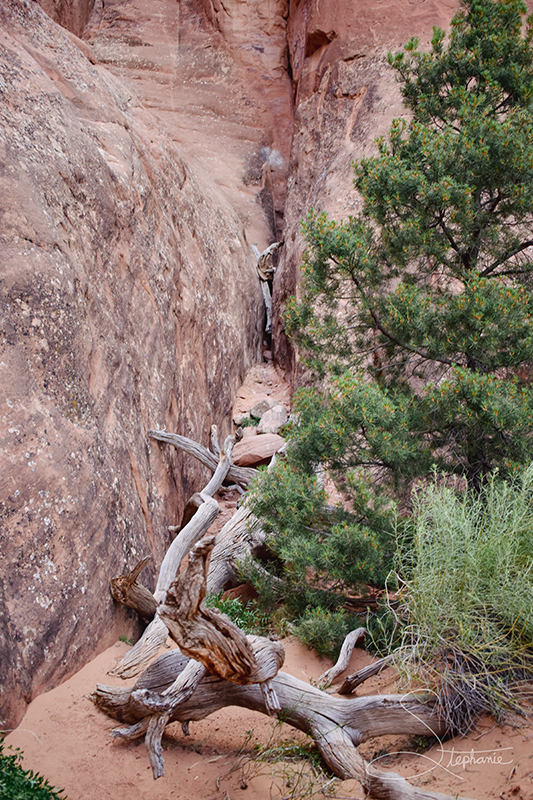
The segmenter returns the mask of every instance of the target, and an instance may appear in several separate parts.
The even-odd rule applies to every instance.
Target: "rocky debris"
[[[233,416],[232,420],[235,426],[237,427],[241,426],[246,423],[250,420],[251,416],[249,412],[235,412]]]
[[[276,403],[275,399],[269,397],[265,397],[260,400],[254,404],[254,405],[250,410],[250,416],[256,419],[261,420],[264,414],[270,410]]]
[[[233,456],[234,463],[240,466],[255,466],[262,463],[266,463],[269,459],[283,447],[285,440],[277,434],[273,433],[253,436],[245,438],[234,447]]]
[[[235,447],[234,454],[235,463],[248,466],[264,463],[281,447],[284,441],[282,437],[277,435],[280,428],[288,422],[288,407],[290,403],[290,387],[271,363],[254,366],[247,375],[243,384],[238,390],[233,415],[234,424],[241,425],[248,420],[259,420],[257,425],[243,427],[244,439]]]
[[[248,371],[242,384],[237,391],[233,411],[233,417],[239,414],[250,414],[250,410],[261,401],[265,399],[270,402],[270,407],[277,404],[282,404],[289,410],[291,400],[292,388],[284,376],[273,363],[256,364]]]
[[[257,434],[264,434],[277,433],[288,421],[288,414],[284,405],[277,404],[265,412],[261,417],[257,430]]]

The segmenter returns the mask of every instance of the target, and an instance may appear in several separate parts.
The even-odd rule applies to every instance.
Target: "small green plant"
[[[135,643],[135,638],[129,638],[124,634],[119,636],[119,641],[120,641],[132,647]]]
[[[222,592],[215,594],[211,594],[206,597],[206,606],[215,607],[225,614],[246,634],[269,636],[271,625],[270,615],[260,610],[255,601],[249,601],[246,605],[238,598],[224,598]]]
[[[332,611],[316,607],[309,610],[298,619],[292,626],[294,632],[305,646],[313,649],[320,655],[336,660],[346,636],[357,624],[353,617],[341,610],[337,611]]]
[[[260,419],[255,417],[250,416],[242,420],[239,427],[243,428],[250,427],[256,427],[259,425]]]
[[[267,774],[273,779],[273,785],[279,792],[279,796],[287,800],[297,800],[322,796],[334,796],[334,786],[337,781],[325,764],[314,741],[297,741],[293,739],[284,739],[280,737],[280,721],[274,725],[268,741],[264,744],[256,744],[250,751],[248,747],[252,732],[248,731],[246,740],[231,771],[238,769],[241,773],[241,787],[246,788],[251,780],[261,775]]]
[[[26,770],[21,766],[22,754],[19,749],[6,748],[12,753],[5,752],[3,739],[0,739],[0,797],[4,800],[66,800],[62,790],[54,789],[45,778],[30,770]]]

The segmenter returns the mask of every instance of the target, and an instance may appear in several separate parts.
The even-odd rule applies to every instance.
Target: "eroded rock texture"
[[[114,609],[107,589],[109,576],[129,570],[138,557],[151,553],[154,561],[142,578],[149,586],[169,541],[167,530],[204,477],[196,465],[146,438],[149,427],[164,427],[206,442],[212,421],[227,432],[234,390],[262,349],[263,306],[251,244],[261,249],[285,234],[274,286],[274,356],[285,368],[295,368],[279,314],[285,297],[295,290],[303,247],[298,223],[311,206],[341,218],[357,209],[350,162],[373,150],[375,136],[386,132],[393,117],[403,113],[398,88],[385,57],[415,33],[427,42],[433,24],[447,25],[457,2],[363,0],[42,0],[3,0],[0,6],[0,304],[0,514],[0,728],[12,727],[20,718],[26,702],[73,671],[134,623],[124,612]]]
[[[71,672],[127,628],[109,598],[108,579],[141,556],[152,553],[157,567],[169,542],[167,526],[176,522],[185,500],[201,480],[196,465],[147,440],[147,429],[165,426],[207,443],[211,422],[228,427],[234,392],[249,366],[259,358],[263,314],[262,297],[247,236],[247,224],[205,171],[200,176],[186,163],[168,131],[129,85],[119,81],[108,69],[87,59],[87,45],[78,45],[33,2],[6,0],[0,7],[1,82],[0,189],[1,239],[0,471],[1,527],[0,673],[2,682],[0,728],[13,726],[30,698]],[[255,196],[250,202],[250,226],[267,241],[271,233]]]

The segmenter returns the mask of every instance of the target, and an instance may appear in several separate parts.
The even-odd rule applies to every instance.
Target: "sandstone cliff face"
[[[373,150],[375,137],[387,132],[392,118],[403,113],[398,87],[386,64],[386,54],[415,33],[427,42],[434,24],[446,25],[457,5],[455,1],[268,0],[41,0],[5,0],[0,7],[0,237],[2,256],[0,275],[0,515],[0,674],[2,682],[0,728],[15,725],[31,697],[65,677],[134,623],[124,612],[113,608],[107,588],[108,578],[150,552],[155,558],[142,579],[151,582],[168,542],[167,525],[175,523],[185,500],[203,478],[198,467],[146,439],[149,427],[165,427],[206,442],[210,424],[227,425],[234,391],[249,366],[261,356],[263,308],[250,244],[263,248],[284,234],[274,289],[274,356],[291,371],[295,358],[283,334],[280,310],[286,296],[296,290],[303,247],[299,222],[312,206],[340,219],[357,209],[350,162]]]
[[[200,479],[197,467],[148,441],[149,427],[167,427],[206,442],[210,424],[217,421],[227,433],[234,391],[248,367],[260,357],[262,298],[243,221],[211,183],[194,174],[167,133],[131,90],[106,69],[87,60],[85,44],[78,45],[34,3],[10,0],[0,8],[2,63],[0,210],[2,259],[1,279],[0,432],[1,562],[0,621],[1,728],[14,725],[30,698],[74,670],[117,636],[117,625],[128,632],[121,612],[114,611],[108,589],[108,578],[150,552],[157,567],[169,542],[167,529]],[[268,228],[258,204],[256,229]]]

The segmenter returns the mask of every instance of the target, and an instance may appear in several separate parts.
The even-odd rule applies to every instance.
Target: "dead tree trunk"
[[[201,445],[185,437],[163,431],[149,431],[150,436],[156,440],[170,444],[192,455],[214,472],[213,476],[203,491],[194,495],[198,507],[196,512],[179,532],[166,554],[161,566],[154,597],[156,608],[163,599],[178,571],[182,560],[190,550],[205,534],[219,513],[219,504],[212,498],[225,480],[245,488],[257,474],[257,470],[235,466],[231,459],[235,437],[228,437],[222,449],[218,445],[215,426],[212,431],[212,442],[218,457]],[[226,582],[236,575],[236,562],[263,542],[265,537],[259,522],[244,504],[223,528],[217,537],[211,561],[212,567],[207,579],[207,590],[214,593],[220,591]],[[168,629],[156,614],[142,637],[110,674],[127,679],[138,674],[148,665],[168,636]],[[123,593],[115,590],[112,596],[123,603]],[[111,580],[122,586],[125,576]]]
[[[161,569],[154,599],[158,604],[156,615],[144,636],[114,673],[124,676],[136,674],[149,662],[169,632],[183,651],[175,650],[160,656],[145,670],[133,688],[124,689],[99,685],[93,699],[101,710],[129,727],[114,730],[114,735],[128,741],[144,736],[155,778],[164,774],[161,739],[168,722],[181,721],[184,733],[188,733],[189,721],[199,720],[228,705],[238,705],[267,714],[277,713],[283,721],[311,735],[315,740],[325,761],[335,774],[343,779],[357,778],[370,796],[387,800],[452,800],[448,796],[415,788],[399,775],[380,771],[364,759],[356,747],[367,738],[387,734],[441,735],[445,733],[444,724],[431,705],[409,695],[398,695],[344,699],[335,697],[278,670],[283,662],[284,653],[281,645],[259,637],[245,636],[226,616],[201,605],[211,578],[218,588],[227,572],[227,549],[234,555],[243,553],[255,541],[265,539],[258,523],[247,526],[254,519],[245,504],[217,537],[203,537],[219,508],[212,496],[225,478],[246,484],[246,478],[231,466],[232,437],[228,437],[218,459],[206,450],[184,438],[158,432],[157,437],[194,454],[214,469],[214,476],[200,495],[202,503],[170,547]],[[321,677],[328,683],[346,669],[349,649],[362,634],[361,628],[349,637],[338,665]],[[176,578],[181,559],[193,547],[186,572]],[[140,564],[126,579],[133,585],[140,570]],[[210,551],[213,563],[208,567]]]
[[[380,772],[366,762],[357,749],[357,745],[369,738],[386,734],[441,735],[445,732],[442,723],[435,714],[430,704],[425,704],[409,695],[389,695],[348,699],[336,698],[281,671],[271,680],[281,707],[280,719],[314,737],[326,763],[340,779],[357,778],[372,797],[394,800],[438,800],[449,796],[417,789],[395,773]],[[117,729],[117,735],[124,739],[133,739],[143,735],[142,721],[154,714],[154,706],[146,703],[147,696],[159,696],[164,700],[163,694],[173,683],[189,662],[177,649],[159,657],[143,674],[132,689],[99,685],[93,697],[97,706],[108,715],[131,727]],[[168,722],[178,721],[186,724],[203,719],[225,706],[236,705],[268,714],[262,690],[256,684],[244,686],[226,681],[212,675],[205,675],[185,701],[174,707],[169,713]]]
[[[267,247],[261,254],[255,244],[253,250],[257,260],[256,268],[259,277],[265,305],[266,315],[265,333],[270,334],[272,331],[272,296],[270,286],[273,276],[275,272],[275,268],[269,263],[271,256],[283,245],[283,240],[280,242],[276,242]]]

